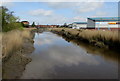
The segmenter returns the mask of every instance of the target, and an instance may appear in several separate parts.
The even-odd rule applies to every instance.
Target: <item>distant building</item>
[[[24,27],[29,27],[29,22],[27,21],[23,21],[20,23],[22,23]]]
[[[87,22],[75,22],[73,23],[72,24],[72,28],[75,29],[83,29],[87,28]]]
[[[118,25],[120,21],[120,17],[101,17],[99,18],[88,18],[87,21],[88,22],[87,27],[89,29],[119,29],[118,26]],[[119,22],[118,23],[118,21],[119,21]]]
[[[58,27],[60,25],[37,25],[38,28],[49,28]]]
[[[72,28],[72,24],[69,24],[68,27],[71,28]]]

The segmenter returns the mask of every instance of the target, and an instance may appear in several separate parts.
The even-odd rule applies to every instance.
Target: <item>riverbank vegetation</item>
[[[5,7],[1,6],[0,9],[0,15],[2,15],[0,21],[2,24],[2,31],[0,31],[0,42],[2,46],[1,47],[2,52],[1,55],[2,53],[1,58],[5,59],[3,58],[8,58],[12,53],[20,49],[20,47],[21,49],[23,45],[27,38],[28,40],[33,38],[30,36],[32,36],[31,31],[33,29],[27,29],[23,28],[23,27],[20,21],[18,20],[20,20],[19,17],[14,16],[13,14],[14,12],[9,10]]]
[[[1,6],[0,9],[0,14],[2,18],[1,17],[0,22],[2,22],[2,32],[7,32],[15,29],[19,29],[22,30],[23,28],[22,24],[18,21],[20,20],[19,17],[14,16],[13,13],[15,12],[8,10],[9,9],[3,6]]]
[[[25,69],[26,64],[28,64],[32,59],[25,56],[25,55],[30,54],[33,52],[34,48],[33,43],[34,43],[33,39],[34,35],[34,32],[32,32],[32,29],[25,29],[21,31],[19,30],[13,30],[8,32],[2,33],[3,38],[1,39],[3,40],[2,43],[2,69],[3,67],[2,72],[2,78],[5,79],[15,79],[20,77]]]
[[[71,39],[73,38],[74,39],[80,40],[84,42],[87,42],[96,46],[99,47],[111,48],[114,49],[112,48],[118,49],[118,48],[120,44],[120,38],[118,37],[119,35],[118,36],[118,31],[109,31],[105,30],[107,31],[99,30],[90,30],[86,29],[86,30],[81,29],[77,29],[63,28],[52,28],[54,29],[49,29],[52,31],[56,33],[61,34]]]
[[[20,49],[21,45],[22,46],[25,39],[30,39],[30,31],[25,31],[27,30],[22,31],[18,30],[13,30],[6,33],[3,33],[1,34],[2,38],[2,58],[9,56],[10,54],[19,49]]]

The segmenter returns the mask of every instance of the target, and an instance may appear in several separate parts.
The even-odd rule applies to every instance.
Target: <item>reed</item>
[[[118,32],[120,31],[113,31],[105,30],[107,31],[99,30],[95,30],[81,29],[77,29],[63,28],[54,28],[51,30],[59,32],[63,30],[65,32],[70,32],[68,33],[74,36],[79,36],[77,37],[85,39],[89,41],[93,40],[105,42],[107,41],[108,42],[115,43],[117,43],[115,42],[120,43],[120,39],[119,36],[118,38],[119,34]]]
[[[23,31],[17,30],[13,30],[5,33],[1,33],[0,36],[2,36],[2,41],[1,39],[2,45],[2,58],[6,57],[7,56],[17,50],[21,48],[23,44],[25,39],[29,39],[30,37],[30,31],[25,30]]]
[[[110,31],[96,30],[85,30],[81,32],[80,31],[79,36],[86,39],[91,40],[93,39],[94,40],[109,41],[116,42],[120,42],[118,35],[118,31]]]

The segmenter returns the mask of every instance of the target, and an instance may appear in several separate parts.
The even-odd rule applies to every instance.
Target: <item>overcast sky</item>
[[[14,15],[16,16],[20,16],[18,17],[22,20],[20,21],[25,20],[26,20],[30,22],[31,24],[34,21],[37,25],[38,23],[41,24],[60,24],[76,22],[82,22],[87,21],[87,18],[90,17],[114,17],[118,16],[118,2],[106,2],[102,1],[104,2],[8,2],[3,4],[8,8],[9,8],[10,11],[14,11],[15,12]]]

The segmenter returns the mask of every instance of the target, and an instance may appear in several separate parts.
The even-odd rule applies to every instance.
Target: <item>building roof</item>
[[[79,24],[87,24],[87,22],[74,22],[72,23]]]
[[[101,21],[120,21],[120,17],[100,17],[96,18],[87,18],[91,20],[100,22]]]
[[[27,21],[20,21],[23,22],[29,22]]]

